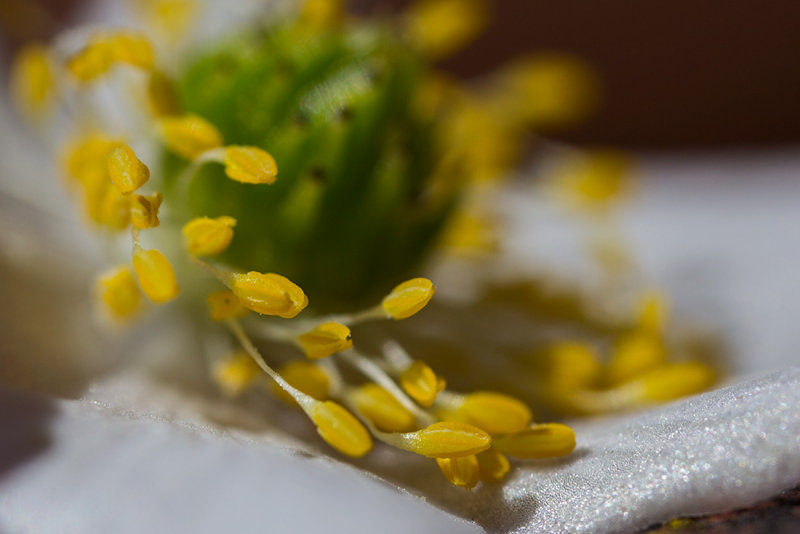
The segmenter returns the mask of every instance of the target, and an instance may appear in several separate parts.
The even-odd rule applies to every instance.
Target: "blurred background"
[[[580,145],[612,145],[636,149],[680,149],[735,148],[791,145],[800,142],[800,2],[789,0],[758,2],[751,0],[697,0],[690,2],[651,0],[647,2],[568,0],[559,1],[495,0],[489,29],[463,51],[441,63],[446,70],[467,79],[489,71],[525,50],[570,52],[588,61],[597,71],[604,84],[604,98],[597,113],[582,124],[562,132],[548,132],[550,137]],[[15,45],[32,40],[45,40],[69,23],[89,4],[100,4],[103,0],[0,0],[0,24],[4,50],[13,50]],[[407,6],[410,0],[351,0],[348,5],[356,12],[395,13]]]

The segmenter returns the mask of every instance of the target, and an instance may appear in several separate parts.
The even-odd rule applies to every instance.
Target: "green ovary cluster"
[[[185,199],[170,199],[171,206],[184,206],[186,216],[232,216],[238,221],[233,242],[221,259],[235,268],[280,273],[303,287],[316,309],[354,309],[386,293],[397,281],[410,277],[432,247],[456,202],[456,190],[442,195],[430,195],[430,186],[443,154],[435,122],[416,112],[416,99],[427,72],[425,62],[391,32],[377,25],[364,25],[344,31],[314,31],[297,24],[282,24],[233,40],[195,59],[179,77],[178,88],[181,109],[208,119],[221,131],[226,144],[255,145],[268,151],[278,163],[278,180],[271,186],[243,184],[227,179],[221,166],[204,165],[185,188],[176,183],[187,163],[170,154],[165,155],[166,197],[185,195]]]

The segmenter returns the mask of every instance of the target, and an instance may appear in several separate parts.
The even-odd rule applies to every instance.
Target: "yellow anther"
[[[495,222],[491,218],[461,213],[455,216],[447,226],[442,241],[443,246],[455,249],[459,251],[496,252],[498,244],[498,233]]]
[[[437,458],[436,461],[446,479],[452,484],[469,490],[476,486],[479,481],[479,462],[475,455],[452,458]]]
[[[68,59],[66,64],[66,68],[77,81],[83,83],[92,81],[104,74],[110,69],[113,63],[113,52],[107,41],[99,39],[90,42],[82,49]]]
[[[662,292],[654,290],[646,293],[641,298],[639,303],[638,318],[638,325],[641,330],[657,335],[662,334],[669,312],[669,305],[667,297]]]
[[[666,351],[660,338],[644,332],[636,331],[625,335],[618,341],[607,368],[607,380],[609,384],[614,385],[624,383],[664,362],[666,358]]]
[[[517,432],[527,427],[532,419],[532,414],[529,408],[522,402],[510,396],[499,393],[482,391],[473,393],[465,396],[463,402],[455,411],[453,415],[458,420],[479,427],[491,435],[507,434]]]
[[[550,354],[548,379],[555,388],[561,388],[570,389],[590,387],[597,381],[601,371],[601,365],[595,349],[587,344],[575,342],[562,342],[553,346]]]
[[[147,22],[148,28],[155,28],[168,40],[181,39],[195,16],[200,3],[195,0],[138,0],[134,6],[142,10],[144,18]]]
[[[352,394],[352,399],[359,413],[366,418],[381,431],[388,432],[406,432],[414,428],[415,422],[415,416],[408,410],[393,396],[383,388],[373,383],[368,383],[355,390]]]
[[[210,294],[207,298],[207,302],[211,319],[215,321],[224,321],[230,319],[234,319],[242,317],[248,314],[249,310],[242,305],[240,300],[229,290],[222,290]]]
[[[17,55],[11,68],[11,93],[16,103],[22,111],[32,117],[40,116],[50,110],[56,90],[55,79],[53,73],[52,61],[48,50],[43,45],[27,45]]]
[[[113,149],[109,154],[107,160],[108,166],[108,170],[111,180],[121,193],[126,194],[131,193],[143,185],[149,180],[150,172],[147,166],[139,160],[133,150],[126,145],[122,145]]]
[[[639,398],[645,401],[656,402],[662,402],[672,400],[701,392],[709,388],[715,382],[716,374],[711,367],[701,362],[691,361],[666,364],[656,368],[637,378],[626,387],[636,386]]]
[[[595,74],[583,61],[570,56],[558,54],[552,54],[525,58],[517,61],[508,68],[502,80],[499,105],[507,110],[505,114],[514,119],[514,115],[537,126],[549,127],[570,124],[583,119],[596,108],[598,97],[598,85]]]
[[[131,32],[121,32],[112,34],[105,38],[111,54],[113,62],[125,63],[139,68],[148,70],[153,68],[155,55],[152,45],[146,37],[140,34]]]
[[[410,9],[407,31],[411,42],[429,56],[438,59],[454,53],[473,39],[484,29],[487,19],[487,7],[486,2],[479,0],[420,0]]]
[[[308,358],[313,359],[318,359],[327,357],[335,353],[352,347],[353,345],[350,329],[346,326],[335,322],[327,322],[318,326],[311,331],[303,334],[298,337],[298,341]]]
[[[172,151],[187,159],[192,160],[208,150],[222,146],[223,141],[221,135],[214,125],[201,117],[194,115],[185,115],[177,117],[166,117],[161,120],[161,132],[165,142]]]
[[[172,266],[165,256],[158,250],[146,250],[136,247],[133,256],[133,266],[139,280],[140,285],[143,291],[153,302],[162,303],[169,301],[178,295],[179,289]]]
[[[207,217],[200,217],[193,219],[184,225],[182,230],[188,252],[193,255],[201,256],[218,254],[227,249],[233,237],[233,228],[236,224],[236,220],[226,215],[212,219]]]
[[[229,287],[240,300],[245,307],[260,314],[278,316],[285,318],[293,318],[303,310],[308,304],[308,299],[301,288],[283,276],[272,273],[264,274],[252,271],[245,274],[233,273],[229,276]]]
[[[491,436],[483,430],[468,424],[457,422],[437,422],[419,431],[393,435],[397,441],[396,445],[406,450],[431,458],[453,458],[473,455],[488,449],[492,442]]]
[[[549,423],[545,424],[539,424],[532,427],[510,435],[495,438],[493,444],[500,452],[519,458],[549,458],[567,455],[575,448],[575,433],[571,428],[562,424]]]
[[[385,297],[382,302],[382,307],[387,316],[393,319],[404,319],[412,316],[426,306],[435,293],[435,287],[431,281],[425,278],[413,278],[395,287],[390,294]]]
[[[319,366],[311,362],[299,360],[288,362],[279,368],[279,373],[289,384],[303,393],[319,401],[327,399],[329,395],[330,383],[330,379],[324,370]],[[296,400],[276,383],[272,382],[272,391],[276,396],[288,404],[293,406],[297,406]]]
[[[99,197],[99,206],[89,206],[90,214],[96,209],[96,222],[113,229],[122,230],[129,226],[131,219],[131,196],[122,194],[117,188],[106,183],[104,188],[101,184],[102,193]]]
[[[404,391],[422,406],[431,406],[439,392],[443,390],[446,384],[444,379],[438,377],[430,367],[424,361],[416,360],[400,374],[400,384]]]
[[[249,355],[243,351],[238,351],[226,360],[218,362],[213,366],[212,374],[215,381],[227,395],[234,396],[239,395],[255,382],[259,377],[263,376],[261,370]]]
[[[179,111],[178,96],[173,81],[165,74],[157,70],[152,70],[149,77],[147,89],[147,93],[151,109],[153,113],[156,117],[164,117],[177,115]]]
[[[149,196],[139,195],[132,195],[131,200],[131,221],[134,227],[140,230],[150,228],[157,227],[161,224],[158,216],[158,212],[164,196],[159,192]]]
[[[225,150],[224,162],[226,175],[230,178],[241,183],[258,184],[271,184],[275,182],[278,170],[274,158],[268,153],[260,148],[249,146],[227,146]]]
[[[98,179],[107,181],[108,164],[107,160],[108,156],[113,149],[120,145],[119,141],[107,137],[97,133],[93,133],[70,143],[65,152],[65,159],[67,173],[82,183],[93,182]]]
[[[630,159],[624,154],[609,150],[597,150],[570,159],[556,172],[555,183],[556,192],[566,204],[576,208],[606,208],[625,194],[631,188],[628,182],[631,166]]]
[[[364,425],[348,411],[340,405],[331,401],[326,401],[313,404],[308,413],[311,419],[316,426],[319,434],[329,445],[343,454],[353,457],[361,457],[372,449],[372,438]]]
[[[123,321],[134,317],[140,309],[141,303],[141,295],[134,277],[129,268],[125,267],[120,267],[103,275],[98,279],[96,288],[105,309],[112,318]]]
[[[344,14],[344,9],[342,4],[342,0],[306,0],[300,14],[300,21],[311,28],[316,29],[330,28],[339,24],[343,18]]]
[[[478,454],[477,459],[479,464],[480,474],[480,479],[485,482],[497,482],[503,479],[510,469],[510,464],[508,460],[503,454],[493,447],[490,448]]]

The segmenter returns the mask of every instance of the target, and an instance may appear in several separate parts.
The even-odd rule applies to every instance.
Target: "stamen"
[[[230,396],[238,396],[251,386],[261,374],[258,366],[246,352],[237,352],[224,361],[217,362],[214,366],[212,372],[213,378],[226,394]]]
[[[222,146],[223,140],[221,135],[214,125],[201,117],[189,114],[177,117],[166,117],[161,120],[161,133],[165,142],[170,150],[189,160],[194,160],[205,152]]]
[[[388,391],[374,383],[367,383],[351,392],[349,396],[358,413],[369,420],[375,427],[385,432],[407,432],[415,427],[416,419],[414,414],[408,410]]]
[[[407,30],[409,38],[415,46],[432,58],[439,59],[447,56],[455,52],[467,44],[484,29],[487,19],[487,3],[480,0],[419,0],[410,9]]]
[[[330,445],[340,452],[352,457],[361,457],[372,449],[372,438],[367,430],[350,412],[340,405],[332,401],[314,403],[307,413],[317,427],[318,434]]]
[[[452,484],[469,490],[476,486],[479,481],[479,462],[475,455],[452,458],[437,458],[436,461],[445,477]]]
[[[272,273],[261,273],[252,271],[245,274],[235,273],[228,274],[226,282],[235,295],[239,298],[244,306],[260,314],[278,316],[285,318],[293,318],[303,310],[308,304],[308,299],[302,289],[285,277]]]
[[[279,368],[279,374],[291,385],[303,393],[319,401],[327,400],[330,395],[330,378],[326,372],[320,366],[310,362],[304,361],[290,361]],[[277,384],[273,382],[273,393],[279,398],[288,404],[294,406],[299,406],[294,398]]]
[[[447,419],[471,424],[484,430],[493,436],[513,433],[525,429],[530,423],[532,419],[532,414],[528,406],[513,397],[500,393],[481,391],[462,396],[460,404],[456,409],[447,413]]]
[[[561,342],[551,347],[548,380],[554,389],[570,390],[578,388],[584,388],[593,386],[600,376],[601,364],[598,356],[594,348],[587,344],[576,342]]]
[[[159,191],[154,194],[149,196],[137,195],[131,196],[131,221],[134,227],[140,230],[157,227],[161,224],[158,215],[158,211],[163,199],[163,195]]]
[[[562,424],[550,423],[536,425],[516,433],[495,438],[493,445],[500,451],[511,456],[527,459],[560,457],[569,454],[575,447],[575,433],[571,428]]]
[[[307,357],[311,359],[318,359],[327,357],[335,353],[351,348],[353,345],[350,329],[344,325],[334,322],[327,322],[318,326],[313,330],[299,336],[297,340]]]
[[[248,353],[265,372],[285,391],[292,396],[317,427],[318,434],[331,446],[344,454],[355,457],[361,457],[372,449],[372,438],[364,426],[349,412],[343,407],[332,401],[319,401],[300,391],[291,385],[270,367],[266,363],[238,323],[231,319],[228,324],[234,334]]]
[[[492,442],[491,436],[479,428],[464,423],[454,422],[437,422],[419,431],[404,433],[384,433],[379,431],[375,434],[383,441],[398,448],[432,458],[454,458],[473,455],[488,449]]]
[[[110,35],[106,38],[114,61],[131,65],[148,71],[154,67],[155,59],[155,54],[152,46],[146,37],[141,34],[130,32],[118,32]]]
[[[114,59],[112,51],[107,42],[102,40],[90,41],[84,48],[72,56],[67,60],[66,67],[67,71],[80,83],[86,83],[94,80],[106,73],[111,67]]]
[[[503,479],[510,469],[510,463],[506,457],[494,447],[490,448],[478,454],[477,456],[480,472],[480,479],[485,482],[498,482]]]
[[[13,63],[10,76],[12,96],[19,109],[32,118],[38,118],[50,111],[57,90],[50,53],[46,47],[39,45],[27,45],[16,56]]]
[[[90,209],[96,209],[96,221],[101,224],[113,229],[122,230],[129,226],[131,219],[131,197],[122,193],[116,188],[106,183],[104,188],[102,185],[98,190],[94,192],[99,194],[96,200],[99,200],[99,206],[89,206]]]
[[[236,220],[232,217],[222,216],[214,219],[206,217],[199,217],[192,220],[183,226],[182,232],[184,236],[187,249],[190,254],[202,256],[219,254],[228,247],[233,237],[233,228],[236,224]]]
[[[414,278],[403,283],[395,287],[390,294],[383,299],[381,306],[387,316],[393,319],[404,319],[412,316],[426,306],[435,293],[435,288],[432,282],[425,278]]]
[[[143,291],[153,302],[164,303],[176,297],[179,293],[179,289],[173,268],[165,256],[159,250],[145,250],[138,246],[134,246],[133,265]]]
[[[149,180],[150,174],[149,168],[139,160],[131,148],[126,145],[122,145],[113,149],[109,154],[107,160],[109,174],[112,181],[119,191],[124,194],[129,194],[143,185]]]
[[[129,268],[122,266],[103,275],[97,281],[97,291],[107,312],[115,319],[122,321],[129,320],[137,315],[141,306],[141,295],[134,277]]]
[[[424,362],[420,360],[416,360],[406,369],[400,374],[400,383],[404,391],[421,405],[426,407],[432,405],[436,398],[439,392],[445,388],[446,384],[444,379],[437,376],[431,368]]]
[[[626,387],[636,387],[638,396],[642,400],[650,402],[663,402],[676,399],[701,392],[711,386],[716,378],[714,370],[709,366],[701,362],[690,361],[662,365],[637,378]]]
[[[607,379],[609,384],[614,385],[622,384],[647,371],[656,367],[666,360],[666,351],[661,340],[648,333],[642,332],[632,332],[621,337],[616,346],[608,365],[607,372]]]
[[[418,420],[423,423],[428,423],[433,421],[432,416],[418,407],[377,364],[367,357],[362,355],[353,349],[351,349],[340,353],[340,356],[388,392],[406,409],[415,414]]]
[[[341,21],[344,15],[344,9],[342,5],[342,0],[306,0],[300,13],[299,19],[302,23],[310,28],[317,30],[328,28],[338,25]]]
[[[207,302],[211,319],[218,322],[224,321],[230,319],[234,319],[243,317],[249,313],[249,310],[242,305],[240,300],[229,290],[222,290],[210,294],[207,298]]]
[[[271,184],[275,182],[278,170],[274,158],[268,153],[260,148],[249,146],[227,146],[225,150],[224,162],[226,175],[230,178],[241,183],[258,184]]]

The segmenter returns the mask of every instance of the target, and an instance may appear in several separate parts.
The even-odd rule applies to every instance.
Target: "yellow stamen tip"
[[[293,318],[303,310],[308,304],[308,300],[302,289],[285,277],[272,273],[264,274],[252,271],[245,274],[234,273],[230,275],[229,286],[245,307],[260,314],[278,316],[285,318]]]
[[[212,219],[207,217],[199,217],[190,221],[183,226],[182,232],[184,236],[187,249],[190,254],[198,256],[215,255],[224,251],[229,245],[233,237],[233,228],[236,224],[236,220],[226,215]]]
[[[229,290],[222,290],[210,294],[207,298],[207,302],[211,319],[218,322],[242,317],[248,314],[249,310],[242,305],[240,300]]]
[[[571,428],[562,424],[548,423],[534,426],[516,433],[495,438],[494,445],[499,451],[514,457],[534,459],[539,458],[550,458],[568,455],[575,447],[575,433]]]
[[[94,40],[68,59],[66,65],[67,70],[78,82],[83,83],[92,81],[106,73],[111,67],[113,63],[113,53],[107,42],[103,40]]]
[[[131,32],[119,32],[111,35],[107,38],[107,42],[113,61],[128,64],[139,68],[148,70],[153,68],[155,61],[155,55],[153,47],[147,38],[140,34]]]
[[[300,21],[306,25],[313,29],[328,28],[336,25],[341,22],[344,15],[344,9],[342,4],[342,0],[306,0],[300,15]]]
[[[240,394],[253,384],[258,377],[262,376],[260,368],[246,352],[237,352],[227,359],[216,363],[213,368],[212,375],[215,381],[226,394],[231,396],[235,396]]]
[[[327,322],[318,326],[311,331],[303,334],[298,337],[298,341],[308,358],[313,359],[318,359],[327,357],[337,352],[351,348],[353,344],[350,330],[347,326],[334,322]]]
[[[177,117],[167,117],[161,120],[161,132],[165,142],[170,150],[187,159],[192,160],[208,150],[222,146],[223,141],[221,135],[214,125],[201,117],[194,115],[185,115]]]
[[[432,405],[439,392],[443,390],[446,384],[444,380],[437,376],[431,368],[424,361],[416,360],[400,374],[400,384],[404,391],[422,406],[428,406]]]
[[[513,397],[499,393],[491,392],[476,392],[465,396],[463,404],[455,412],[455,416],[460,420],[478,427],[493,435],[508,434],[522,430],[528,426],[532,419],[532,414],[528,406]]]
[[[330,380],[327,374],[319,365],[309,362],[300,360],[300,361],[289,361],[278,369],[280,375],[294,388],[316,400],[322,401],[328,398],[330,386]],[[292,406],[298,406],[297,401],[288,393],[280,387],[277,383],[272,382],[272,391],[281,400]]]
[[[131,221],[134,227],[140,230],[157,227],[161,224],[158,216],[158,212],[164,196],[159,192],[149,196],[137,195],[131,196]]]
[[[97,206],[89,206],[90,212],[95,214],[95,220],[99,223],[113,229],[122,230],[129,226],[131,219],[131,196],[123,194],[115,187],[108,184],[104,184],[105,186],[98,184],[98,189],[90,193],[98,196],[89,202],[96,202]]]
[[[328,444],[341,453],[353,457],[361,457],[372,449],[372,438],[366,429],[357,418],[339,404],[331,401],[326,401],[313,404],[309,411],[309,415],[316,426],[319,434]]]
[[[476,486],[479,481],[480,468],[479,467],[479,462],[475,455],[452,458],[437,458],[436,461],[446,479],[453,485],[469,490]]]
[[[258,184],[271,184],[275,182],[278,170],[274,158],[268,153],[260,148],[249,146],[228,146],[225,150],[224,162],[226,175],[230,178],[241,183]]]
[[[441,58],[456,52],[474,38],[484,29],[487,18],[487,3],[481,0],[420,0],[411,9],[407,29],[409,38],[414,45],[432,58]]]
[[[435,293],[435,287],[431,281],[425,278],[414,278],[402,283],[394,288],[391,293],[384,298],[382,302],[382,307],[387,316],[393,319],[404,319],[412,316],[425,307]]]
[[[406,432],[414,428],[416,416],[407,409],[393,396],[383,388],[373,383],[368,383],[355,390],[352,394],[352,399],[359,413],[370,421],[380,430],[386,432]]]
[[[22,111],[34,117],[41,115],[50,110],[57,89],[53,72],[52,61],[48,49],[40,45],[30,45],[23,48],[15,58],[11,70],[11,93],[16,103]]]
[[[473,455],[488,449],[492,442],[491,436],[483,430],[468,424],[457,422],[437,422],[419,431],[396,435],[402,440],[406,449],[424,456],[434,458],[453,458]]]
[[[153,302],[164,303],[176,297],[180,293],[173,268],[165,256],[159,250],[145,250],[137,247],[133,256],[133,265],[143,291]]]
[[[635,379],[633,383],[638,385],[643,400],[654,402],[660,402],[672,400],[704,391],[712,385],[716,379],[716,374],[710,366],[701,362],[689,361],[662,365]]]
[[[148,167],[139,160],[133,150],[125,144],[112,149],[107,158],[108,170],[111,180],[121,193],[126,194],[131,193],[143,185],[149,180],[150,174]]]
[[[510,463],[506,457],[493,446],[488,449],[478,454],[477,456],[480,472],[480,479],[485,482],[497,482],[503,479],[510,469]]]
[[[134,277],[129,268],[125,267],[120,267],[100,277],[97,283],[97,290],[105,309],[111,317],[117,320],[124,321],[135,317],[141,308],[141,294]]]
[[[638,331],[624,335],[618,342],[607,367],[607,381],[612,385],[624,383],[664,362],[666,358],[666,351],[661,340],[657,337],[645,332]]]
[[[576,342],[561,342],[552,347],[549,364],[550,364],[548,380],[557,388],[572,389],[590,387],[597,381],[601,371],[601,364],[595,350],[589,345]]]

